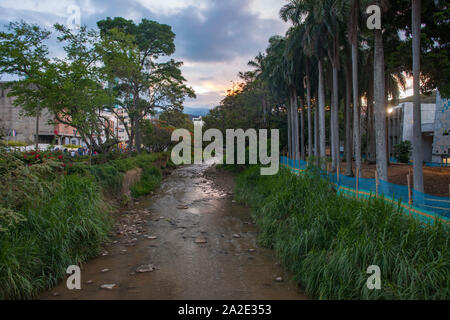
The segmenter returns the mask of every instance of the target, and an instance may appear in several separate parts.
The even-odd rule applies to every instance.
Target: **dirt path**
[[[163,181],[161,188],[152,196],[121,215],[110,244],[106,246],[104,254],[82,266],[82,290],[69,291],[66,287],[65,280],[56,287],[40,296],[40,299],[308,299],[297,287],[291,276],[285,273],[278,263],[272,250],[257,247],[257,227],[252,224],[249,209],[238,205],[232,201],[232,176],[216,171],[206,164],[198,166],[190,166],[179,168]],[[136,272],[141,266],[157,270],[142,273]],[[106,284],[115,284],[112,290],[100,288]]]
[[[450,175],[450,167],[431,167],[423,166],[424,184],[424,190],[426,194],[443,197],[449,197]],[[411,173],[411,181],[413,181],[413,168],[411,165],[401,164],[392,164],[388,166],[388,180],[390,183],[407,186],[407,177],[408,173]],[[373,179],[375,178],[376,165],[363,162],[362,166],[361,175],[362,178]],[[344,161],[341,165],[341,173],[346,173],[346,164]],[[353,168],[355,168],[355,164],[353,164]]]

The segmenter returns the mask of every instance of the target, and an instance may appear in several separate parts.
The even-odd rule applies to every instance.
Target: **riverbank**
[[[299,177],[283,169],[276,176],[260,176],[259,167],[252,166],[237,177],[236,199],[253,207],[253,215],[260,231],[259,239],[261,244],[274,249],[283,265],[294,274],[295,278],[310,297],[321,299],[450,299],[450,270],[448,262],[450,258],[450,236],[448,227],[438,223],[432,226],[423,225],[418,221],[401,213],[398,207],[388,204],[381,200],[359,201],[336,195],[329,183],[321,179],[313,170]],[[381,273],[381,290],[370,290],[367,286],[367,281],[370,275],[366,271],[372,265],[380,266]]]
[[[159,154],[143,155],[135,157],[115,159],[98,165],[90,165],[86,163],[59,163],[49,157],[42,161],[37,155],[33,157],[33,163],[29,163],[28,155],[24,155],[4,152],[1,156],[0,167],[1,192],[0,217],[0,299],[26,299],[36,297],[39,293],[53,286],[66,275],[66,268],[71,265],[79,265],[99,254],[113,224],[114,209],[126,205],[133,200],[131,196],[139,196],[147,194],[159,186],[162,173],[153,165],[167,155]],[[142,173],[130,186],[130,195],[121,194],[122,186],[127,172],[139,168]]]

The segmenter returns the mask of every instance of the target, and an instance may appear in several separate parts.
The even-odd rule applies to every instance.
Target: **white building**
[[[438,93],[436,97],[425,97],[421,106],[422,151],[424,162],[448,163],[450,156],[450,138],[448,134],[450,119],[450,110],[448,107],[449,99],[442,99]],[[393,154],[393,147],[402,141],[408,141],[413,142],[413,106],[412,97],[404,99],[398,106],[389,109],[388,116],[388,133],[389,137],[388,142],[391,157]],[[435,98],[436,103],[432,103]]]

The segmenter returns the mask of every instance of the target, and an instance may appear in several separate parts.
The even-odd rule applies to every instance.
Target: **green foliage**
[[[169,148],[173,143],[171,140],[171,136],[175,128],[162,121],[157,120],[155,121],[144,120],[141,124],[142,128],[142,141],[143,145],[147,147],[150,151],[155,152],[162,152]]]
[[[157,154],[145,154],[134,157],[130,157],[109,161],[103,164],[94,165],[90,165],[83,163],[78,163],[67,169],[69,174],[79,174],[85,176],[89,176],[100,185],[103,189],[108,191],[119,192],[121,187],[124,173],[135,168],[141,168],[145,169],[151,167],[155,161],[161,158],[164,154],[161,153]]]
[[[79,145],[69,144],[63,145],[64,148],[73,149],[78,149],[82,147]]]
[[[406,140],[407,141],[403,141],[398,144],[394,146],[394,157],[401,163],[409,163],[410,155],[412,149],[412,145],[410,141]]]
[[[84,176],[89,176],[101,186],[104,189],[102,190],[119,192],[122,184],[123,174],[117,170],[117,169],[109,163],[105,164],[90,166],[86,164],[77,164],[68,169],[69,174],[78,174]]]
[[[0,233],[0,299],[25,299],[34,297],[41,291],[49,288],[65,275],[66,268],[70,265],[77,265],[98,254],[102,242],[107,238],[110,222],[107,211],[103,206],[99,189],[89,178],[84,178],[77,175],[63,177],[60,185],[44,195],[42,201],[24,208],[20,212],[26,220],[21,222],[16,228]]]
[[[52,191],[59,183],[60,174],[62,170],[60,164],[54,161],[49,161],[31,166],[26,165],[21,157],[20,153],[1,152],[0,155],[0,183],[3,187],[0,190],[0,207],[11,209],[17,211],[28,204],[39,205],[46,194]]]
[[[155,167],[146,167],[143,171],[140,181],[131,187],[131,195],[136,198],[150,194],[154,190],[160,185],[162,177],[159,169]]]
[[[194,125],[192,121],[190,120],[188,115],[183,113],[181,110],[173,109],[168,109],[170,110],[166,110],[160,114],[159,119],[162,123],[165,123],[167,127],[168,126],[176,128],[186,129],[191,132],[194,132]]]
[[[311,297],[323,299],[450,299],[449,265],[450,257],[450,236],[448,226],[437,222],[432,226],[424,225],[417,220],[402,213],[399,206],[388,204],[381,199],[372,199],[368,201],[359,201],[336,195],[329,183],[319,178],[318,173],[311,169],[304,175],[298,177],[285,170],[274,176],[261,176],[258,167],[254,166],[247,170],[238,177],[236,194],[239,201],[247,203],[253,207],[255,219],[260,229],[260,242],[265,246],[274,248],[283,264],[294,274],[296,279]],[[368,278],[366,271],[370,265],[378,265],[381,269],[382,290],[367,290],[366,282]]]
[[[111,123],[101,112],[111,103],[110,92],[103,86],[106,77],[99,66],[101,61],[97,48],[100,38],[96,30],[89,30],[84,26],[75,32],[60,24],[55,24],[54,28],[58,33],[58,42],[63,44],[66,55],[65,59],[57,59],[49,67],[47,71],[48,85],[46,89],[46,97],[43,103],[51,112],[57,122],[74,127],[83,140],[90,144],[93,150],[102,153],[108,152],[119,142],[113,134]],[[93,137],[104,135],[104,142]]]
[[[28,146],[28,143],[27,143],[23,141],[19,141],[11,140],[9,141],[0,141],[0,144],[4,146],[15,147],[21,147]]]
[[[140,148],[140,121],[150,114],[158,107],[166,110],[171,109],[182,110],[182,105],[186,97],[196,97],[193,89],[185,85],[186,80],[183,76],[181,70],[182,62],[166,58],[173,54],[175,49],[174,42],[174,34],[169,26],[145,19],[138,24],[130,20],[117,17],[113,19],[108,18],[97,23],[101,31],[101,43],[97,46],[98,52],[102,58],[103,62],[102,70],[110,84],[110,88],[114,95],[114,102],[108,107],[112,112],[116,112],[113,106],[118,105],[129,115],[130,119],[126,121],[123,116],[118,115],[119,119],[123,124],[127,121],[137,130],[131,130],[129,139],[132,144],[136,138],[138,152]],[[164,57],[166,62],[158,61]]]
[[[50,32],[37,25],[29,24],[24,21],[12,22],[8,24],[6,32],[0,32],[0,74],[9,74],[18,76],[21,80],[7,82],[5,87],[12,88],[8,95],[15,97],[13,104],[21,107],[21,112],[28,116],[34,116],[42,110],[40,103],[45,97],[45,87],[47,83],[45,75],[46,70],[49,64],[48,49],[44,43],[50,36]]]

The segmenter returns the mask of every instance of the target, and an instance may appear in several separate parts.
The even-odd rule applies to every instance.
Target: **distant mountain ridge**
[[[205,107],[206,108],[198,108],[184,107],[184,113],[187,114],[197,117],[200,116],[204,116],[208,114],[209,113],[209,109]]]

